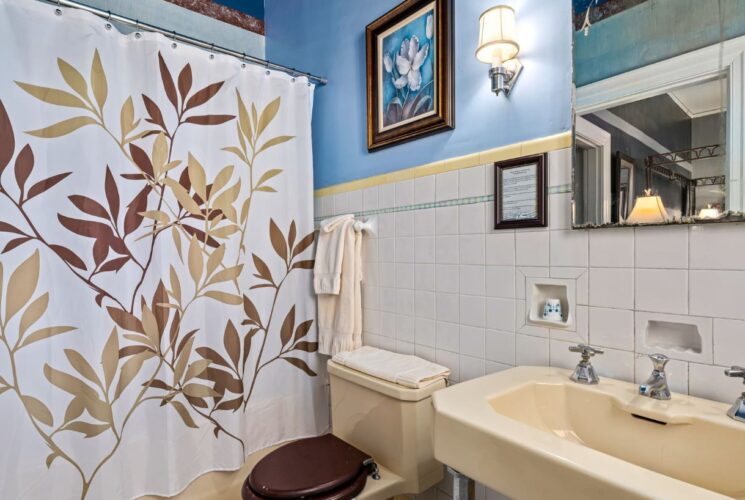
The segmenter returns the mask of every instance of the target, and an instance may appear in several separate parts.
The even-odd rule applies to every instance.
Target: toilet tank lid
[[[437,380],[432,383],[417,389],[410,388],[384,380],[344,366],[329,359],[327,366],[329,374],[359,385],[401,401],[416,402],[430,397],[435,391],[445,388],[446,384],[444,379]]]

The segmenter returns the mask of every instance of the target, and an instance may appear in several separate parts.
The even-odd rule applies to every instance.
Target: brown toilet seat
[[[340,500],[352,498],[364,489],[368,475],[372,472],[372,460],[370,456],[330,433],[322,436],[303,439],[285,445],[270,453],[257,463],[245,481],[242,490],[242,499],[289,499]]]

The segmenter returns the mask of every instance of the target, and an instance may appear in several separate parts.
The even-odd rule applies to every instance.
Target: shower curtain
[[[296,78],[146,33],[121,34],[105,20],[77,10],[29,0],[0,0],[0,403],[0,498],[134,498],[144,494],[173,495],[205,471],[236,470],[251,452],[285,440],[318,434],[328,427],[328,405],[317,347],[311,279],[313,243],[311,129],[312,87],[305,78]]]

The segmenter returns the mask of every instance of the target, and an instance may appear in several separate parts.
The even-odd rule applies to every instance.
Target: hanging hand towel
[[[353,214],[347,214],[324,220],[321,224],[319,232],[319,238],[316,252],[314,270],[314,289],[316,294],[339,294],[344,241],[344,232],[340,230],[345,221],[353,220]]]
[[[364,346],[350,352],[342,352],[334,355],[333,361],[366,374],[410,388],[419,388],[424,387],[441,379],[446,379],[451,372],[448,368],[425,360],[415,356],[395,353],[368,346]]]
[[[319,339],[319,353],[333,355],[339,352],[352,350],[362,346],[362,310],[361,295],[362,263],[361,248],[362,234],[354,230],[354,219],[350,217],[336,223],[331,231],[331,242],[337,237],[340,241],[335,248],[339,251],[340,269],[338,276],[331,274],[331,283],[338,282],[338,294],[322,293],[317,292]],[[328,277],[330,273],[324,273],[332,259],[325,257],[326,264],[321,264],[322,274]],[[332,233],[341,233],[335,238]]]

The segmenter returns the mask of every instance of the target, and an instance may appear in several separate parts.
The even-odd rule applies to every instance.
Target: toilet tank
[[[434,411],[431,400],[432,393],[445,387],[445,380],[440,380],[420,389],[412,389],[380,379],[329,361],[328,370],[330,381],[332,428],[333,434],[372,456],[377,463],[385,467],[404,479],[404,492],[411,494],[421,493],[439,482],[443,476],[443,466],[434,459],[432,439]]]

